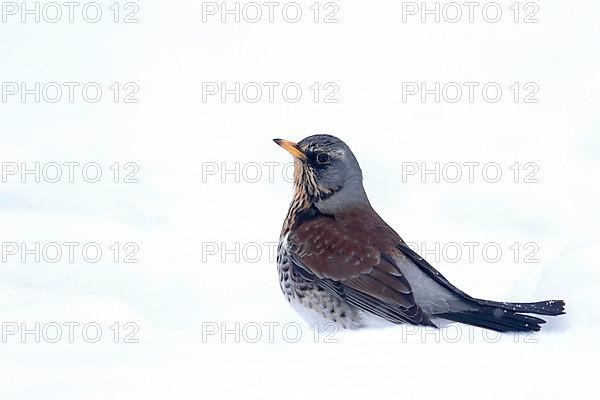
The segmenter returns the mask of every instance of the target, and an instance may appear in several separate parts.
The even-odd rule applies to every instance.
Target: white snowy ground
[[[99,103],[10,101],[0,104],[1,162],[98,162],[105,173],[100,182],[21,183],[13,177],[0,185],[0,235],[2,243],[97,242],[105,252],[95,265],[84,261],[20,262],[18,253],[0,264],[0,397],[4,399],[321,398],[503,398],[590,398],[595,390],[600,274],[598,270],[600,175],[598,104],[600,84],[598,2],[539,1],[536,24],[513,23],[509,2],[500,2],[504,13],[498,24],[487,23],[477,13],[475,23],[420,23],[417,14],[402,24],[402,2],[338,2],[337,24],[312,23],[311,2],[299,2],[305,13],[298,24],[285,23],[277,13],[275,23],[220,23],[217,15],[202,24],[202,2],[139,2],[138,24],[113,24],[109,1],[100,1],[105,17],[98,23],[20,23],[11,18],[0,26],[0,74],[3,82],[101,82],[106,92]],[[276,241],[291,195],[291,185],[283,176],[289,156],[270,141],[276,136],[296,140],[314,133],[333,133],[352,146],[364,170],[366,188],[377,211],[408,241],[423,247],[467,251],[464,242],[478,242],[473,258],[425,254],[449,279],[474,296],[513,301],[565,298],[568,314],[549,322],[541,333],[531,336],[497,335],[462,326],[436,332],[403,327],[357,332],[316,333],[298,319],[279,292],[272,245]],[[473,102],[402,102],[402,82],[496,82],[504,89],[501,100],[492,104],[479,97]],[[202,82],[297,82],[305,89],[301,101],[218,102],[218,97],[202,103]],[[421,181],[419,174],[402,179],[402,169],[423,162],[445,166],[469,162],[498,163],[503,174],[498,183],[488,183],[477,169],[473,184],[464,176],[458,183]],[[113,104],[108,85],[131,81],[139,84],[138,104]],[[315,82],[336,82],[338,104],[313,103],[310,87]],[[112,183],[110,164],[136,162],[138,184]],[[108,245],[135,241],[140,263],[114,262]],[[535,82],[539,88],[536,104],[514,103],[509,85]],[[87,343],[80,329],[88,322],[103,329],[98,343]],[[496,262],[485,261],[481,247],[490,243],[503,250]],[[221,165],[246,167],[246,179],[221,174]],[[536,183],[524,183],[525,163],[534,163]],[[21,339],[21,328],[34,329],[39,322],[40,344],[31,332]],[[52,344],[54,323],[62,327],[62,338]],[[255,162],[262,166],[259,182],[250,183],[254,176]],[[77,323],[71,344],[65,323]],[[123,343],[135,325],[137,343]],[[222,337],[222,327],[240,334],[239,344],[233,332]],[[520,174],[515,184],[513,165],[518,161]],[[271,180],[264,163],[275,163]],[[246,252],[225,253],[237,244]],[[522,2],[520,19],[531,12]],[[219,173],[202,177],[216,164]],[[114,344],[115,322],[120,334]]]

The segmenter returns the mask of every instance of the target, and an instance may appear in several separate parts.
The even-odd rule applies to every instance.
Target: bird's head
[[[324,213],[334,212],[361,202],[368,201],[362,185],[362,172],[357,160],[348,146],[341,140],[334,136],[328,135],[314,135],[305,138],[297,143],[281,139],[273,139],[277,144],[289,152],[294,158],[294,183],[296,196],[300,196]]]

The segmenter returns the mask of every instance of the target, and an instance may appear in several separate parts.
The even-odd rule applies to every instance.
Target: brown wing
[[[416,303],[409,283],[404,275],[393,264],[383,250],[393,243],[386,243],[386,239],[396,243],[401,239],[377,217],[361,215],[364,211],[357,210],[337,217],[319,216],[303,222],[292,231],[288,237],[287,244],[294,263],[303,270],[303,275],[331,293],[335,294],[359,308],[395,323],[407,322],[415,324],[432,325]],[[369,226],[364,222],[369,220]]]

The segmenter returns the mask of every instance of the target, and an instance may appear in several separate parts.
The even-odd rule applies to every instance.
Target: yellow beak
[[[286,140],[282,139],[273,139],[276,144],[277,144],[287,151],[293,156],[298,159],[302,160],[306,160],[307,158],[303,151],[301,150],[297,144],[291,141]]]

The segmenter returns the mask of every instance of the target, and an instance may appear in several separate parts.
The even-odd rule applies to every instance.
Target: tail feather
[[[561,300],[551,300],[528,303],[521,303],[499,302],[486,300],[474,299],[479,305],[502,309],[503,310],[513,311],[519,313],[531,313],[541,315],[545,315],[554,316],[564,314],[565,301]]]
[[[500,332],[521,331],[539,331],[546,320],[522,313],[531,313],[543,315],[557,315],[564,314],[564,309],[565,303],[561,300],[544,301],[532,303],[514,303],[498,302],[483,300],[477,300],[477,303],[481,306],[478,310],[453,312],[438,314],[435,316],[453,321],[476,326]]]

